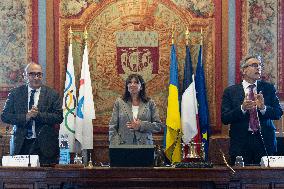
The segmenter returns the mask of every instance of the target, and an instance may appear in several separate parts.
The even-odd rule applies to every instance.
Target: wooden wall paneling
[[[54,72],[53,70],[54,76],[54,87],[63,97],[63,91],[61,87],[61,83],[64,83],[65,81],[64,79],[60,77],[60,73],[59,56],[59,40],[60,42],[59,35],[59,30],[60,12],[59,13],[60,5],[60,0],[53,0],[53,11],[54,19],[53,17],[54,25],[54,67]]]
[[[54,20],[58,18],[55,18],[54,16],[53,1],[46,1],[46,84],[51,87],[54,88],[55,84],[54,79],[55,72],[54,63],[55,63],[54,54],[55,47],[54,45],[55,41],[54,36],[55,38],[54,31]]]
[[[241,21],[242,17],[241,16],[242,9],[242,5],[241,1],[243,0],[235,0],[236,6],[236,25],[236,65],[235,63],[236,71],[236,83],[239,83],[241,80],[239,65],[240,67],[240,61],[242,57],[241,44],[242,41],[241,36],[242,31],[241,28]]]
[[[222,56],[222,77],[221,75],[222,81],[222,91],[227,87],[228,83],[228,45],[228,26],[229,28],[228,21],[229,17],[228,12],[229,9],[228,4],[228,0],[223,0],[222,3],[222,14],[221,12],[222,18]]]
[[[32,61],[38,63],[38,0],[32,0]]]

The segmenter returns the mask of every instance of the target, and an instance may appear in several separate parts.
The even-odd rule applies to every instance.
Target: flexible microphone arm
[[[36,143],[37,138],[34,138],[34,140],[32,144],[30,150],[29,148],[28,158],[29,162],[28,160],[28,167],[31,167],[30,156],[34,149],[35,141]]]
[[[231,170],[233,174],[236,172],[228,163],[225,157],[225,155],[221,149],[219,149],[220,152],[222,156],[223,160],[224,164],[225,162],[226,167],[227,167]]]
[[[261,127],[259,117],[257,108],[256,106],[257,120],[258,118],[259,127],[259,131],[263,146],[266,154],[268,163],[268,167],[270,167],[270,164],[268,152],[266,146],[264,142],[264,139],[261,131]],[[262,91],[259,92],[262,93]]]
[[[30,156],[34,149],[34,147],[38,137],[40,134],[43,128],[44,127],[41,127],[38,133],[37,135],[36,133],[36,138],[34,138],[34,140],[32,144],[30,149],[29,150],[28,156],[29,162],[28,163],[28,167],[31,167]]]
[[[269,155],[268,154],[266,146],[264,142],[263,136],[261,131],[259,131],[260,133],[261,138],[264,148],[267,158],[268,163],[268,167],[270,167]]]

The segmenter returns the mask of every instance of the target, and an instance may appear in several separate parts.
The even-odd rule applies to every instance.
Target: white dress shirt
[[[40,94],[40,92],[41,88],[37,89],[36,90],[34,96],[34,105],[32,105],[37,107]],[[35,121],[33,121],[32,130],[33,134],[31,138],[36,138],[35,125]],[[29,106],[31,91],[33,90],[35,90],[29,87],[28,88],[28,99],[29,97],[28,102],[28,106]]]

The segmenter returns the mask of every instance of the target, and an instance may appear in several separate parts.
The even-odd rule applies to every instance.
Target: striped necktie
[[[255,133],[258,130],[260,125],[257,113],[257,109],[255,108],[249,110],[249,125],[250,129]],[[253,90],[256,86],[253,84],[254,85],[249,85],[249,95],[248,93],[249,100],[250,100],[254,101],[255,99]]]
[[[27,124],[27,138],[31,138],[33,134],[32,128],[33,122],[33,121],[34,120],[30,119]],[[34,105],[34,95],[36,91],[37,90],[31,90],[30,98],[29,103],[29,110],[31,110],[33,105]]]

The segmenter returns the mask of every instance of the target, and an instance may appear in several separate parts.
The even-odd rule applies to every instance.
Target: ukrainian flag
[[[179,100],[178,67],[178,63],[176,55],[176,52],[174,44],[172,44],[171,51],[170,77],[169,90],[168,102],[167,111],[167,116],[166,123],[167,127],[166,140],[166,146],[165,153],[167,157],[172,163],[181,161],[181,124],[180,113]]]

